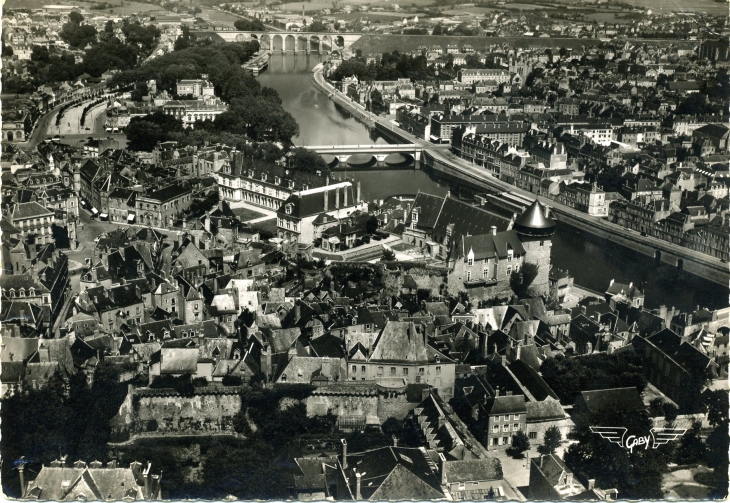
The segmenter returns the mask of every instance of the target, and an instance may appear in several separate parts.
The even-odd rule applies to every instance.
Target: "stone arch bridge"
[[[236,31],[218,31],[214,32],[227,42],[238,42],[249,41],[253,39],[258,40],[262,49],[274,52],[313,53],[330,53],[334,51],[341,51],[349,49],[354,42],[361,38],[362,33],[329,33],[307,32],[290,32],[286,31],[278,32]]]
[[[319,153],[331,167],[338,165],[342,167],[379,167],[403,165],[417,166],[416,162],[421,160],[422,147],[414,144],[376,144],[372,145],[337,145],[315,146],[304,146],[303,148]]]

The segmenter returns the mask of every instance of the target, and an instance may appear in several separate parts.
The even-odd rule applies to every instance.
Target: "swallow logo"
[[[686,433],[687,429],[661,428],[651,428],[650,435],[644,436],[627,435],[627,428],[621,427],[597,427],[591,426],[591,431],[598,434],[603,438],[622,447],[628,449],[632,454],[634,448],[644,448],[644,450],[648,450],[650,446],[654,449],[671,441],[675,441]]]

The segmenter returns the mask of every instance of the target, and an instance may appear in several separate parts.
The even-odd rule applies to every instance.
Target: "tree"
[[[690,464],[705,461],[707,454],[707,449],[700,435],[701,423],[695,422],[689,430],[682,436],[674,454],[674,461],[678,464]]]
[[[299,171],[315,174],[318,172],[323,176],[329,175],[329,168],[323,158],[316,152],[298,147],[290,150],[290,166]]]
[[[510,286],[518,297],[522,298],[530,296],[530,287],[537,276],[539,267],[538,265],[530,263],[524,263],[521,269],[512,273],[510,277]]]
[[[76,25],[80,25],[83,21],[84,17],[80,12],[76,11],[71,11],[69,14],[69,22],[70,22]]]
[[[65,41],[73,48],[82,48],[96,40],[97,30],[92,26],[87,24],[81,25],[72,21],[69,21],[63,25],[62,29],[59,35]]]
[[[314,20],[307,28],[307,30],[311,32],[327,32],[329,31],[325,23],[320,20]]]
[[[237,19],[234,23],[235,29],[242,31],[265,31],[265,26],[263,22],[259,19]]]
[[[432,32],[432,35],[435,36],[442,35],[443,33],[443,29],[441,24],[437,24],[434,28]]]
[[[538,451],[543,454],[553,454],[562,442],[562,434],[557,426],[551,426],[545,431],[543,439],[543,444],[538,447]]]
[[[386,262],[391,262],[396,260],[396,256],[394,252],[389,248],[385,248],[384,246],[383,251],[383,255],[382,260]]]
[[[515,458],[522,458],[524,452],[530,449],[530,443],[529,439],[527,435],[524,431],[518,431],[512,438],[512,442],[511,446],[507,449],[507,453]]]
[[[370,215],[367,220],[366,223],[366,233],[370,234],[374,234],[377,230],[379,226],[379,222],[376,216],[374,215]]]
[[[379,90],[375,89],[370,92],[370,111],[376,114],[380,114],[389,111],[383,100],[382,94]]]
[[[151,151],[158,142],[169,140],[172,133],[177,132],[182,132],[183,128],[182,123],[172,116],[164,114],[160,112],[155,113],[144,117],[135,117],[131,119],[126,131],[126,135],[129,142],[128,146],[130,150],[145,151]]]

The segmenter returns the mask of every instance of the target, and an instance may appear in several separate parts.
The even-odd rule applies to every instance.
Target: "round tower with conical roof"
[[[517,233],[526,252],[524,262],[538,266],[538,273],[530,288],[541,295],[549,295],[549,274],[551,266],[551,239],[555,229],[555,221],[549,217],[549,209],[536,200],[514,221],[513,229]]]

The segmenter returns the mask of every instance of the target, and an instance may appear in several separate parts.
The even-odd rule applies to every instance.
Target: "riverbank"
[[[727,286],[730,281],[730,268],[720,260],[652,237],[637,234],[597,217],[593,217],[548,198],[542,197],[520,189],[495,178],[483,169],[455,156],[434,150],[432,144],[413,136],[400,129],[397,134],[404,140],[421,146],[425,150],[421,161],[427,166],[454,182],[469,185],[478,190],[497,191],[505,191],[538,200],[552,208],[559,219],[583,231],[611,241],[647,256],[656,258],[659,263],[666,263],[720,285]],[[343,106],[356,113],[360,112],[356,104],[336,91],[333,86],[325,81],[322,72],[322,65],[317,65],[312,72],[312,77],[315,87]],[[372,116],[377,130],[389,129],[386,120],[391,128],[393,123],[377,116]]]

